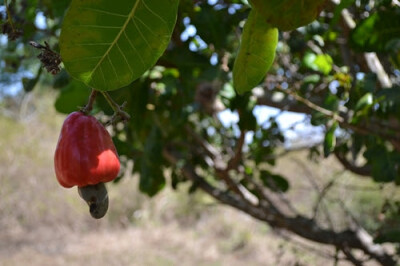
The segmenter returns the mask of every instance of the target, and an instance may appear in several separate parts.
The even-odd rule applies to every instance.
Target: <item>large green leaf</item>
[[[362,51],[366,51],[371,52],[375,51],[378,52],[385,52],[389,50],[391,42],[400,39],[400,8],[394,8],[390,10],[379,11],[373,14],[361,22],[357,26],[353,31],[351,35],[351,41],[354,47]]]
[[[130,1],[122,0],[88,0],[84,1],[73,0],[64,20],[60,40],[61,55],[66,69],[72,77],[79,79],[89,86],[102,91],[114,90],[127,85],[139,77],[156,62],[168,45],[176,19],[178,0],[134,0]]]
[[[241,45],[233,67],[233,80],[236,91],[240,94],[242,94],[252,89],[259,84],[273,63],[275,57],[275,53],[278,41],[278,29],[270,26],[270,24],[266,23],[259,13],[255,9],[251,10],[247,21],[244,27],[241,39]]]

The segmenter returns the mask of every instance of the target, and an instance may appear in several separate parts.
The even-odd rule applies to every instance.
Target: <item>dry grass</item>
[[[167,189],[152,199],[140,194],[137,188],[137,177],[125,177],[118,186],[109,185],[110,201],[110,210],[106,217],[99,221],[93,220],[88,213],[88,209],[84,202],[79,199],[76,189],[65,189],[58,185],[53,172],[53,153],[64,116],[55,113],[51,107],[53,98],[40,96],[40,106],[37,100],[27,102],[20,117],[27,118],[17,121],[0,116],[0,196],[0,265],[321,265],[333,263],[330,259],[304,248],[304,244],[314,249],[319,247],[309,243],[293,244],[280,237],[267,226],[238,211],[215,204],[213,200],[201,193],[188,195],[184,186],[177,193]],[[300,187],[289,194],[289,197],[297,199],[299,209],[308,210],[313,201],[309,196],[309,183],[304,181],[305,172],[298,171],[298,155],[287,160],[284,168],[287,174],[299,173],[291,179],[292,186]],[[314,176],[328,166],[312,166]],[[322,254],[329,254],[330,249],[325,249]],[[324,171],[317,174],[324,176]]]

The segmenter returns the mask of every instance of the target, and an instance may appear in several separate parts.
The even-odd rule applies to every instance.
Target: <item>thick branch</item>
[[[355,249],[361,250],[366,254],[373,258],[383,265],[397,265],[392,256],[386,253],[382,247],[374,244],[371,236],[361,228],[354,230],[347,230],[339,232],[323,229],[313,220],[300,215],[293,217],[285,216],[275,208],[263,206],[256,206],[247,202],[240,197],[229,192],[222,191],[212,186],[195,172],[194,168],[190,164],[186,164],[181,170],[184,176],[195,183],[204,191],[219,201],[242,211],[262,221],[266,222],[273,227],[285,229],[305,238],[319,243],[332,245],[337,247],[342,250]],[[171,147],[166,147],[163,151],[163,155],[166,160],[175,166],[181,158],[180,154]]]
[[[345,158],[345,156],[338,152],[334,152],[336,157],[343,166],[348,170],[359,175],[364,176],[371,176],[372,172],[371,173],[371,169],[368,165],[362,166],[357,166],[352,163]]]
[[[230,159],[227,166],[226,171],[228,171],[232,169],[237,169],[240,162],[242,158],[242,151],[245,140],[246,131],[242,130],[240,134],[240,136],[237,143],[234,156]]]

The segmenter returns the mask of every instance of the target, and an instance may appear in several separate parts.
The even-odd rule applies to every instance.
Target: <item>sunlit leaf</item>
[[[259,84],[273,63],[278,40],[278,30],[272,27],[261,17],[259,13],[254,10],[251,10],[247,21],[244,27],[239,52],[235,61],[233,71],[233,80],[236,91],[240,94],[242,94],[252,89]]]
[[[360,98],[355,107],[355,110],[356,112],[364,109],[370,107],[373,103],[373,97],[372,93],[367,93],[362,97]]]
[[[132,1],[118,0],[95,0],[87,1],[73,0],[64,20],[60,40],[61,55],[66,69],[72,77],[76,78],[93,88],[104,91],[117,89],[127,85],[140,76],[153,65],[162,54],[169,42],[176,19],[178,0],[136,0]]]
[[[317,55],[313,53],[309,53],[304,56],[304,57],[303,61],[304,65],[311,69],[315,71],[318,71],[325,75],[329,74],[329,73],[332,69],[333,65],[333,61],[331,57],[327,54],[323,54]]]
[[[338,126],[338,124],[336,121],[329,129],[326,133],[325,135],[324,142],[324,156],[327,157],[334,151],[336,144],[336,137],[335,132]]]

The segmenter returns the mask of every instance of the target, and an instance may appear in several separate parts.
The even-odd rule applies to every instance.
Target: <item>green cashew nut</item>
[[[275,57],[275,53],[278,41],[278,30],[267,23],[260,14],[260,13],[253,9],[250,13],[243,30],[240,48],[233,67],[233,82],[236,90],[240,95],[251,90],[260,83],[273,63]]]
[[[82,187],[78,187],[78,192],[81,198],[84,199],[89,206],[91,216],[96,219],[102,218],[107,212],[109,203],[107,190],[103,182],[94,185],[90,185]]]

